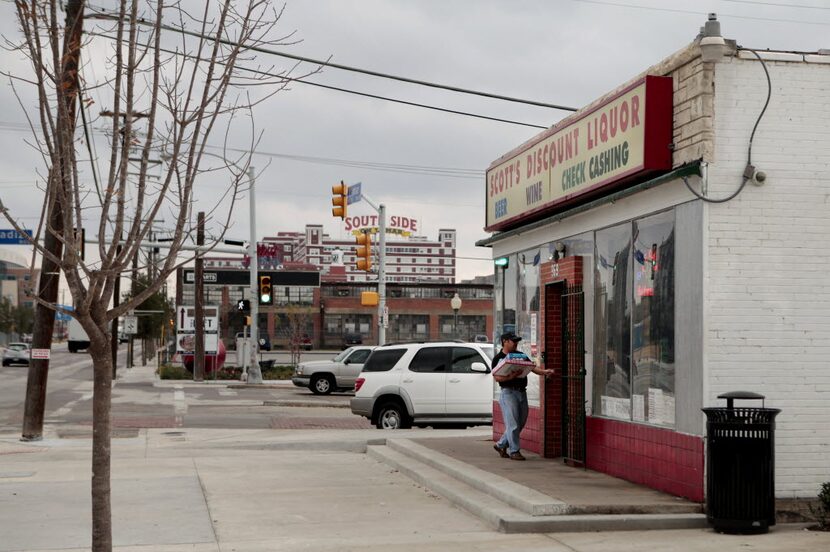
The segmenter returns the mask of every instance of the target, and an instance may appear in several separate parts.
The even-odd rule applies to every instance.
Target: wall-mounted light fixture
[[[704,62],[719,62],[728,51],[728,46],[721,33],[720,24],[715,13],[710,13],[706,23],[702,30],[702,37],[700,41],[701,56]]]
[[[557,241],[554,245],[555,251],[553,257],[553,261],[557,261],[561,258],[565,258],[566,246],[562,241]]]

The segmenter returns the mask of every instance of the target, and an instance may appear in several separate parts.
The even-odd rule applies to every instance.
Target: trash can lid
[[[765,396],[757,393],[746,391],[733,391],[731,392],[727,392],[720,395],[716,398],[723,399],[734,399],[757,400],[764,400]]]

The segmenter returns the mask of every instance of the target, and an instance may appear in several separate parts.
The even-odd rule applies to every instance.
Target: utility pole
[[[194,381],[203,381],[205,372],[204,315],[204,310],[203,253],[199,250],[196,255],[195,266],[195,337],[194,364],[194,371],[193,375]],[[203,246],[205,237],[205,212],[199,212],[197,216],[197,246]]]
[[[255,173],[254,168],[250,165],[248,169],[249,183],[250,234],[249,248],[251,297],[250,304],[251,327],[250,350],[250,364],[246,376],[247,383],[259,384],[263,383],[261,369],[257,360],[257,353],[259,345],[259,334],[258,327],[259,319],[258,258],[258,253],[256,231]]]
[[[84,2],[80,0],[69,0],[66,5],[65,32],[63,47],[61,85],[66,116],[57,118],[57,130],[65,147],[72,147],[77,115],[76,111],[78,92],[78,72],[84,16]],[[49,359],[32,359],[29,366],[21,441],[32,441],[42,439],[47,384],[49,365]],[[65,237],[62,197],[66,190],[64,185],[68,177],[69,168],[61,165],[50,170],[47,199],[49,203],[47,214],[48,223],[44,234],[44,248],[57,259],[62,258],[63,246],[58,236]],[[39,303],[35,306],[35,315],[31,348],[51,350],[55,314],[53,310]],[[57,302],[60,274],[58,264],[43,256],[37,294],[41,301],[53,304]]]

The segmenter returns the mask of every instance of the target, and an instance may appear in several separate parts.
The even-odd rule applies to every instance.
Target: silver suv
[[[490,374],[490,366],[494,346],[475,343],[439,342],[424,343],[391,344],[379,347],[371,354],[355,384],[355,396],[350,402],[352,413],[368,418],[378,429],[395,429],[443,425],[457,427],[492,424],[493,380]]]
[[[292,380],[295,386],[309,388],[313,393],[322,395],[329,394],[336,390],[350,390],[354,388],[356,378],[361,371],[365,362],[374,348],[370,346],[358,346],[348,348],[330,360],[312,361],[302,362],[297,365]]]

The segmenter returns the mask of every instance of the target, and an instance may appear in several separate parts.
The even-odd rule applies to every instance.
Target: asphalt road
[[[337,393],[327,396],[316,396],[306,389],[298,388],[285,381],[283,385],[273,386],[232,388],[233,382],[211,382],[201,383],[153,380],[147,368],[125,369],[126,346],[122,345],[119,352],[119,374],[113,389],[112,421],[114,437],[130,437],[141,428],[304,429],[357,429],[369,427],[368,421],[352,414],[348,406],[350,393]],[[90,434],[92,421],[92,362],[87,353],[70,354],[62,344],[53,349],[47,389],[46,416],[47,429],[64,438],[85,437]],[[4,367],[0,373],[3,383],[0,387],[0,433],[21,431],[28,369],[24,366]],[[332,352],[304,353],[304,359],[332,357]]]

